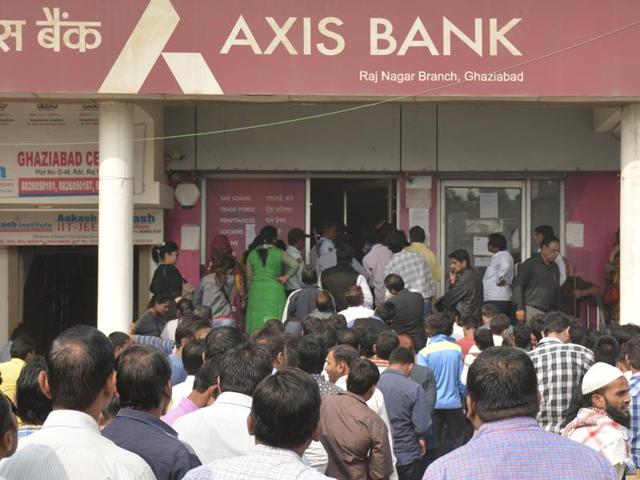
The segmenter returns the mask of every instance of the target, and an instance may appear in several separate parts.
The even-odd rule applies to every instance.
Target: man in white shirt
[[[507,240],[502,234],[494,233],[489,236],[488,243],[488,249],[493,255],[484,275],[483,280],[484,302],[494,304],[499,312],[503,313],[508,316],[512,316],[513,312],[512,293],[511,285],[513,281],[515,272],[514,261],[507,249]]]
[[[185,480],[214,480],[218,479],[251,480],[319,480],[329,478],[302,463],[302,454],[314,439],[318,440],[320,436],[319,423],[321,399],[317,384],[309,374],[293,369],[284,369],[264,379],[255,390],[251,412],[247,420],[248,431],[255,437],[256,444],[247,455],[221,461],[217,461],[193,470],[185,476]]]
[[[20,440],[17,453],[0,463],[0,476],[17,480],[45,479],[50,480],[120,479],[129,480],[156,480],[152,470],[140,457],[119,447],[100,434],[98,423],[99,414],[115,394],[114,353],[113,348],[106,336],[93,327],[85,326],[75,326],[60,334],[53,343],[46,357],[47,371],[40,374],[40,385],[45,395],[51,399],[53,408],[41,430]]]
[[[375,299],[375,307],[384,304],[386,290],[384,281],[386,276],[385,273],[385,268],[393,256],[393,254],[386,246],[382,244],[381,233],[377,230],[373,230],[365,235],[368,243],[372,245],[371,249],[364,257],[362,262],[370,282],[373,286]]]
[[[371,309],[364,306],[364,296],[361,286],[353,285],[348,287],[345,293],[345,299],[347,306],[347,308],[338,312],[339,315],[343,315],[346,320],[348,329],[352,327],[355,320],[359,318],[368,318],[374,315],[374,311]]]
[[[220,362],[219,389],[222,392],[211,406],[205,407],[188,414],[176,420],[173,426],[180,438],[192,447],[203,464],[246,454],[254,447],[254,439],[248,434],[246,421],[251,409],[253,394],[259,382],[273,372],[272,361],[267,348],[250,344],[243,344],[227,352]]]

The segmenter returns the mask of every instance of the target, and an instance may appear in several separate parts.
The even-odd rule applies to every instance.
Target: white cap
[[[613,382],[619,378],[624,376],[623,372],[619,369],[609,364],[601,362],[598,362],[589,368],[582,381],[581,391],[584,396],[595,391]]]

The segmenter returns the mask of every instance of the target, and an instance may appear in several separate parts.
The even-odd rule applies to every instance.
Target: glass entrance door
[[[506,238],[509,250],[516,263],[520,263],[527,251],[528,236],[525,232],[525,181],[443,181],[442,198],[444,226],[442,243],[445,247],[443,263],[448,271],[448,254],[457,249],[464,249],[468,251],[474,265],[483,275],[492,255],[487,249],[488,236],[493,233],[500,233]]]

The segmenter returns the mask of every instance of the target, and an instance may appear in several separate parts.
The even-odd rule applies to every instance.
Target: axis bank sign
[[[599,2],[532,0],[479,2],[472,0],[404,0],[401,7],[388,0],[278,0],[210,1],[170,0],[68,0],[62,5],[38,0],[8,4],[0,12],[0,63],[9,74],[0,78],[0,92],[69,92],[105,94],[242,95],[443,95],[460,96],[621,95],[640,94],[640,86],[627,77],[639,69],[631,45],[640,41],[640,29],[625,26],[638,14],[634,0],[620,0],[614,10]],[[607,75],[585,75],[585,69],[595,57]],[[50,71],[40,76],[30,75],[34,66]],[[628,54],[630,62],[619,62]]]

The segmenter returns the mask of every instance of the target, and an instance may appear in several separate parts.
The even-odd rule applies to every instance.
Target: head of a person
[[[544,335],[543,333],[545,328],[544,315],[538,315],[529,321],[529,324],[532,330],[533,336],[534,336],[536,345],[542,339]],[[532,348],[535,347],[532,343]]]
[[[372,358],[375,354],[374,347],[378,334],[378,329],[369,323],[362,322],[360,323],[354,323],[354,327],[352,328],[358,339],[360,357]]]
[[[409,231],[409,236],[410,242],[414,243],[425,243],[426,239],[426,233],[424,229],[422,227],[418,226],[413,226]]]
[[[391,324],[396,313],[396,307],[394,303],[389,301],[386,301],[376,307],[375,311],[375,315],[387,324]]]
[[[489,325],[494,315],[498,313],[497,307],[493,304],[489,303],[484,303],[481,308],[481,313],[482,321],[484,325]]]
[[[531,327],[525,323],[517,323],[513,328],[513,335],[514,339],[515,347],[519,348],[525,351],[531,350],[532,346],[532,335],[533,333]]]
[[[219,257],[225,255],[233,255],[233,249],[231,244],[227,236],[222,234],[216,234],[213,238],[210,245],[210,258]]]
[[[37,355],[32,358],[22,369],[17,381],[16,398],[17,413],[23,423],[27,425],[42,425],[51,411],[52,407],[51,400],[45,396],[40,387],[39,380],[40,373],[46,371],[46,365],[44,357]]]
[[[199,305],[194,308],[191,317],[194,319],[198,319],[207,321],[211,320],[212,310],[210,306],[204,305]]]
[[[509,328],[510,324],[510,319],[506,315],[502,313],[498,313],[492,317],[490,324],[490,329],[493,335],[501,335]]]
[[[189,341],[183,348],[181,356],[184,369],[188,375],[195,375],[202,365],[204,356],[205,342],[203,339]]]
[[[594,408],[604,411],[615,421],[626,428],[630,428],[631,424],[629,385],[622,371],[608,363],[598,362],[591,366],[583,378],[581,386],[581,390],[583,397],[583,407]]]
[[[304,249],[306,236],[305,232],[299,228],[293,228],[288,231],[287,237],[287,241],[289,245],[294,247],[300,251]]]
[[[327,327],[323,319],[318,318],[311,315],[307,315],[301,322],[303,331],[303,335],[312,335],[325,336]]]
[[[310,265],[307,265],[303,267],[301,274],[301,280],[304,285],[317,285],[318,281],[317,272],[314,267]]]
[[[333,314],[325,320],[325,325],[326,323],[328,329],[332,329],[337,333],[342,330],[347,330],[347,324],[346,319],[344,315],[338,314]],[[332,344],[327,346],[333,346]]]
[[[397,253],[403,250],[407,245],[407,241],[406,236],[404,232],[400,230],[396,230],[389,233],[386,238],[387,246],[392,253]]]
[[[547,337],[551,337],[556,338],[567,344],[570,340],[569,332],[571,324],[571,320],[568,316],[561,312],[548,312],[544,317],[544,335]]]
[[[374,352],[377,357],[383,360],[389,360],[391,352],[399,346],[399,342],[398,337],[396,333],[392,331],[382,331],[377,337],[375,343],[373,347]]]
[[[148,309],[152,311],[155,315],[161,317],[165,315],[169,310],[172,300],[170,295],[163,293],[159,293],[153,295],[148,304]]]
[[[531,417],[535,418],[539,407],[538,385],[535,368],[531,359],[525,352],[511,347],[492,347],[482,352],[470,366],[467,379],[467,416],[477,430],[481,424],[519,416]]]
[[[259,236],[260,242],[261,244],[272,245],[276,242],[278,235],[277,230],[274,226],[270,225],[265,225],[261,230]]]
[[[354,256],[354,252],[352,247],[349,243],[345,241],[340,241],[336,246],[336,254],[337,264],[346,264],[350,265],[352,262]]]
[[[489,348],[494,346],[493,336],[492,332],[488,329],[477,329],[474,334],[474,342],[480,351],[483,351]]]
[[[400,275],[394,274],[390,274],[385,277],[384,283],[386,288],[390,294],[395,295],[404,289],[405,287],[404,281]]]
[[[168,265],[172,265],[177,262],[179,254],[179,250],[178,246],[175,242],[171,241],[167,241],[161,245],[157,246],[152,249],[152,257],[156,264],[162,263]]]
[[[430,338],[439,335],[443,335],[450,336],[453,331],[453,324],[445,314],[436,313],[428,316],[425,322],[426,327],[426,331]]]
[[[187,298],[183,298],[177,302],[176,307],[176,311],[178,320],[182,320],[188,317],[193,313],[194,307],[193,302]]]
[[[397,336],[399,341],[399,346],[404,348],[410,351],[415,355],[416,351],[416,344],[414,339],[411,335],[405,334],[401,334]]]
[[[338,345],[329,351],[326,358],[325,368],[330,382],[335,383],[340,378],[348,374],[351,363],[358,358],[358,353],[357,349],[349,345]]]
[[[201,407],[209,405],[217,395],[218,389],[219,363],[217,359],[209,359],[202,365],[195,375],[193,390],[199,393],[200,404],[198,405]]]
[[[465,249],[459,249],[454,251],[449,254],[449,258],[450,270],[455,273],[460,273],[472,267],[471,260],[469,254]]]
[[[16,337],[11,343],[10,350],[10,354],[11,358],[17,358],[22,360],[26,362],[30,360],[35,354],[35,343],[33,339],[29,336],[25,334],[21,334]]]
[[[321,398],[318,386],[315,380],[308,374],[299,370],[286,368],[267,377],[261,381],[255,390],[252,403],[251,412],[247,420],[248,430],[251,435],[255,436],[257,443],[276,448],[293,450],[302,452],[307,448],[312,440],[318,440],[320,433],[318,426],[320,415]]]
[[[405,348],[399,346],[392,350],[389,356],[389,367],[395,369],[402,371],[406,376],[410,375],[412,369],[414,364],[414,356],[413,352]]]
[[[298,364],[300,369],[310,374],[318,374],[322,373],[327,355],[327,351],[322,338],[314,335],[308,335],[300,338],[298,342]]]
[[[379,371],[376,365],[368,359],[355,359],[350,365],[347,381],[347,390],[352,393],[360,396],[366,400],[370,399],[374,392],[377,383],[380,377]]]
[[[533,236],[533,240],[534,244],[540,248],[544,239],[547,238],[554,237],[555,234],[553,228],[549,225],[540,225],[535,227]]]
[[[335,311],[335,307],[330,293],[324,290],[319,290],[316,295],[315,301],[317,309],[321,312],[331,312]]]
[[[154,413],[158,417],[166,412],[167,407],[171,400],[171,367],[165,355],[158,350],[148,346],[135,346],[128,349],[120,355],[116,364],[116,384],[121,408],[126,408]]]
[[[263,328],[257,331],[252,334],[250,340],[257,345],[265,347],[269,353],[272,362],[273,368],[279,369],[285,366],[284,352],[285,350],[285,335],[283,331],[278,330],[268,327],[266,324]],[[280,325],[283,325],[279,322]]]
[[[584,325],[582,325],[580,321],[574,320],[571,325],[569,333],[570,335],[570,342],[575,344],[582,345],[588,332]]]
[[[374,228],[370,229],[369,229],[364,232],[364,238],[367,244],[371,246],[378,244],[382,242],[382,236],[380,231]]]
[[[108,338],[112,345],[114,349],[114,354],[116,358],[125,350],[131,345],[131,341],[130,336],[126,333],[117,331],[111,333]]]
[[[349,346],[357,350],[359,347],[359,343],[358,338],[356,334],[353,330],[345,330],[347,329],[338,331],[337,336],[337,346],[344,345]]]
[[[216,281],[218,285],[222,285],[226,280],[227,276],[232,274],[237,264],[235,257],[229,254],[222,254],[224,255],[212,257],[210,265],[210,271],[215,275]]]
[[[476,319],[472,316],[468,315],[462,317],[462,326],[465,336],[472,338],[474,333],[478,327]]]
[[[640,371],[640,336],[631,338],[628,342],[625,343],[626,357],[626,362],[629,366],[632,371],[636,372]]]
[[[320,229],[321,234],[325,239],[335,240],[338,231],[336,222],[327,221],[321,222]]]
[[[5,458],[10,456],[16,451],[18,442],[17,429],[17,420],[12,410],[11,404],[9,400],[5,395],[0,393],[0,458]]]
[[[615,367],[620,351],[620,346],[617,340],[613,336],[607,335],[603,335],[596,340],[593,351],[594,353],[594,361],[606,363]]]
[[[364,302],[364,297],[363,292],[361,287],[357,285],[353,285],[346,288],[344,299],[345,298],[346,305],[350,307],[361,306]]]
[[[285,349],[284,353],[285,365],[288,368],[300,368],[299,357],[298,359],[299,350],[298,346],[301,336],[295,336],[287,334],[285,340]]]
[[[507,250],[507,240],[502,234],[498,233],[494,233],[489,235],[488,240],[488,250],[493,253]]]
[[[219,388],[221,392],[233,392],[243,394],[248,396],[252,396],[258,383],[264,378],[272,373],[273,369],[271,357],[268,351],[265,347],[249,343],[245,343],[233,348],[223,356],[220,363],[219,384]]]
[[[87,413],[95,411],[99,412],[111,399],[115,391],[115,358],[113,348],[107,337],[94,327],[79,325],[67,329],[55,339],[46,355],[46,372],[41,372],[39,378],[40,386],[47,397],[51,399],[53,409],[77,410]]]
[[[554,262],[560,253],[560,242],[558,238],[553,236],[543,238],[541,245],[541,254],[544,260],[548,263]]]
[[[185,346],[192,341],[205,338],[209,333],[211,329],[210,323],[205,320],[199,319],[196,317],[185,320],[179,323],[176,329],[174,338],[176,347],[180,348]]]
[[[228,351],[242,344],[245,340],[244,335],[236,328],[229,326],[224,326],[210,331],[205,340],[205,361],[214,358],[221,359]]]

